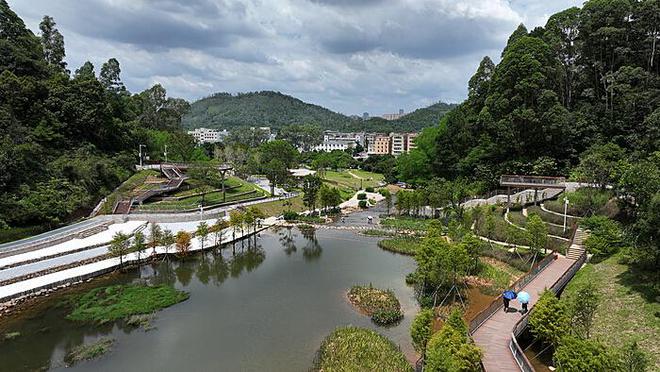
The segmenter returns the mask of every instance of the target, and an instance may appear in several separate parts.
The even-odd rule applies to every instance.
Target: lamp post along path
[[[564,197],[564,217],[563,230],[564,234],[566,232],[567,218],[567,207],[569,203],[569,202],[568,198]]]

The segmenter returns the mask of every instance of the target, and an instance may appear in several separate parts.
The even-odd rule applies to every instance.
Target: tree
[[[541,251],[539,250],[543,249],[545,253],[548,236],[548,230],[547,226],[540,217],[537,213],[532,213],[527,220],[526,228],[528,233],[530,251],[536,255]]]
[[[321,178],[315,175],[308,175],[303,178],[302,185],[302,189],[304,194],[303,199],[304,204],[313,211],[315,211],[316,203],[318,197],[319,189],[321,188],[322,182]]]
[[[222,241],[222,233],[225,229],[229,227],[229,223],[225,220],[222,218],[218,218],[215,223],[212,227],[212,233],[214,234],[215,240],[215,246],[218,246]]]
[[[594,283],[590,282],[583,283],[575,291],[569,301],[569,312],[572,322],[571,330],[579,337],[586,339],[590,338],[590,333],[592,326],[594,317],[600,301],[600,297]]]
[[[534,336],[536,338],[543,342],[548,343],[557,348],[560,344],[561,339],[569,333],[570,322],[566,306],[557,298],[553,292],[549,290],[545,290],[536,303],[529,317],[529,322],[530,330]]]
[[[259,207],[255,206],[250,206],[248,209],[252,217],[253,230],[256,234],[257,227],[266,216],[266,215]]]
[[[556,366],[558,371],[613,371],[618,369],[616,357],[597,341],[586,339],[582,339],[571,336],[566,336],[560,342],[553,356],[553,360]]]
[[[449,372],[453,371],[472,372],[481,371],[481,353],[480,349],[470,342],[467,332],[467,327],[461,317],[460,311],[454,310],[440,330],[432,336],[427,345],[425,370]]]
[[[63,71],[66,69],[66,62],[64,62],[65,52],[64,43],[64,39],[62,35],[56,27],[56,24],[52,17],[45,15],[39,25],[41,32],[41,40],[45,59],[48,64],[57,68]]]
[[[81,67],[75,70],[74,78],[82,80],[92,80],[96,79],[94,68],[93,64],[89,61],[86,61]]]
[[[611,143],[605,144],[596,144],[591,147],[581,155],[580,162],[575,171],[580,180],[591,183],[605,190],[606,186],[615,184],[618,181],[614,178],[620,160],[624,159],[625,155],[624,150],[618,145]]]
[[[123,266],[123,258],[129,251],[129,236],[120,232],[114,234],[110,244],[109,250],[110,254],[114,257],[120,257],[120,266]]]
[[[171,246],[176,243],[176,239],[171,230],[167,229],[165,229],[162,234],[162,243],[165,248],[165,253],[166,257],[168,255],[168,251]]]
[[[154,255],[156,252],[156,247],[161,244],[163,244],[163,236],[164,238],[163,232],[161,228],[157,223],[154,222],[150,224],[150,229],[149,240],[147,245],[152,248]]]
[[[415,317],[411,325],[410,333],[415,350],[423,356],[426,350],[426,346],[432,335],[433,329],[434,314],[432,309],[422,309]]]
[[[286,182],[289,175],[289,172],[284,162],[277,158],[273,158],[264,166],[263,172],[266,176],[270,183],[271,195],[275,195],[275,187],[280,184]]]
[[[318,196],[319,202],[326,213],[328,208],[338,206],[341,202],[341,196],[337,188],[327,186],[327,185],[323,184],[319,189]]]
[[[243,214],[240,210],[235,209],[235,210],[230,211],[229,225],[231,226],[232,230],[232,239],[235,243],[236,237],[236,230],[239,226],[242,229],[244,215]]]
[[[103,64],[100,72],[99,79],[104,88],[112,92],[116,93],[120,92],[125,91],[125,87],[121,80],[120,75],[121,72],[120,65],[117,59],[111,57],[107,62]]]
[[[209,227],[207,223],[205,221],[201,221],[198,225],[196,230],[196,234],[200,241],[202,251],[203,249],[204,251],[205,242],[208,236],[209,232]]]
[[[176,235],[176,240],[175,244],[176,244],[177,253],[181,256],[185,256],[189,253],[192,238],[191,234],[185,231],[179,231]]]
[[[380,190],[379,191],[379,192],[384,198],[386,205],[386,212],[388,216],[390,214],[390,210],[392,206],[392,196],[391,192],[388,189],[384,188]]]
[[[145,244],[145,236],[143,232],[139,231],[134,234],[133,243],[133,245],[131,250],[136,253],[138,265],[140,264],[140,259],[141,251],[145,249],[146,245]]]

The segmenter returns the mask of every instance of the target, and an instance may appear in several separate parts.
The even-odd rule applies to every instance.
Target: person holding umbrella
[[[526,313],[528,310],[528,304],[530,300],[530,294],[524,291],[520,291],[517,296],[517,300],[521,303],[522,307],[521,313]]]
[[[504,304],[504,311],[508,313],[509,305],[510,301],[516,298],[517,296],[515,292],[511,290],[507,290],[503,292],[502,296]]]

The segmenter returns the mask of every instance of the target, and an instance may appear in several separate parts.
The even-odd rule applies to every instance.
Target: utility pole
[[[140,144],[139,145],[139,164],[141,168],[143,165],[143,158],[142,147],[145,147],[146,149],[146,145]]]

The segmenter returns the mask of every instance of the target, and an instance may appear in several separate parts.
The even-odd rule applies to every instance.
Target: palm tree
[[[123,257],[128,251],[128,247],[129,237],[125,233],[117,232],[113,237],[109,248],[110,254],[115,257],[120,257],[120,267],[123,266]]]

